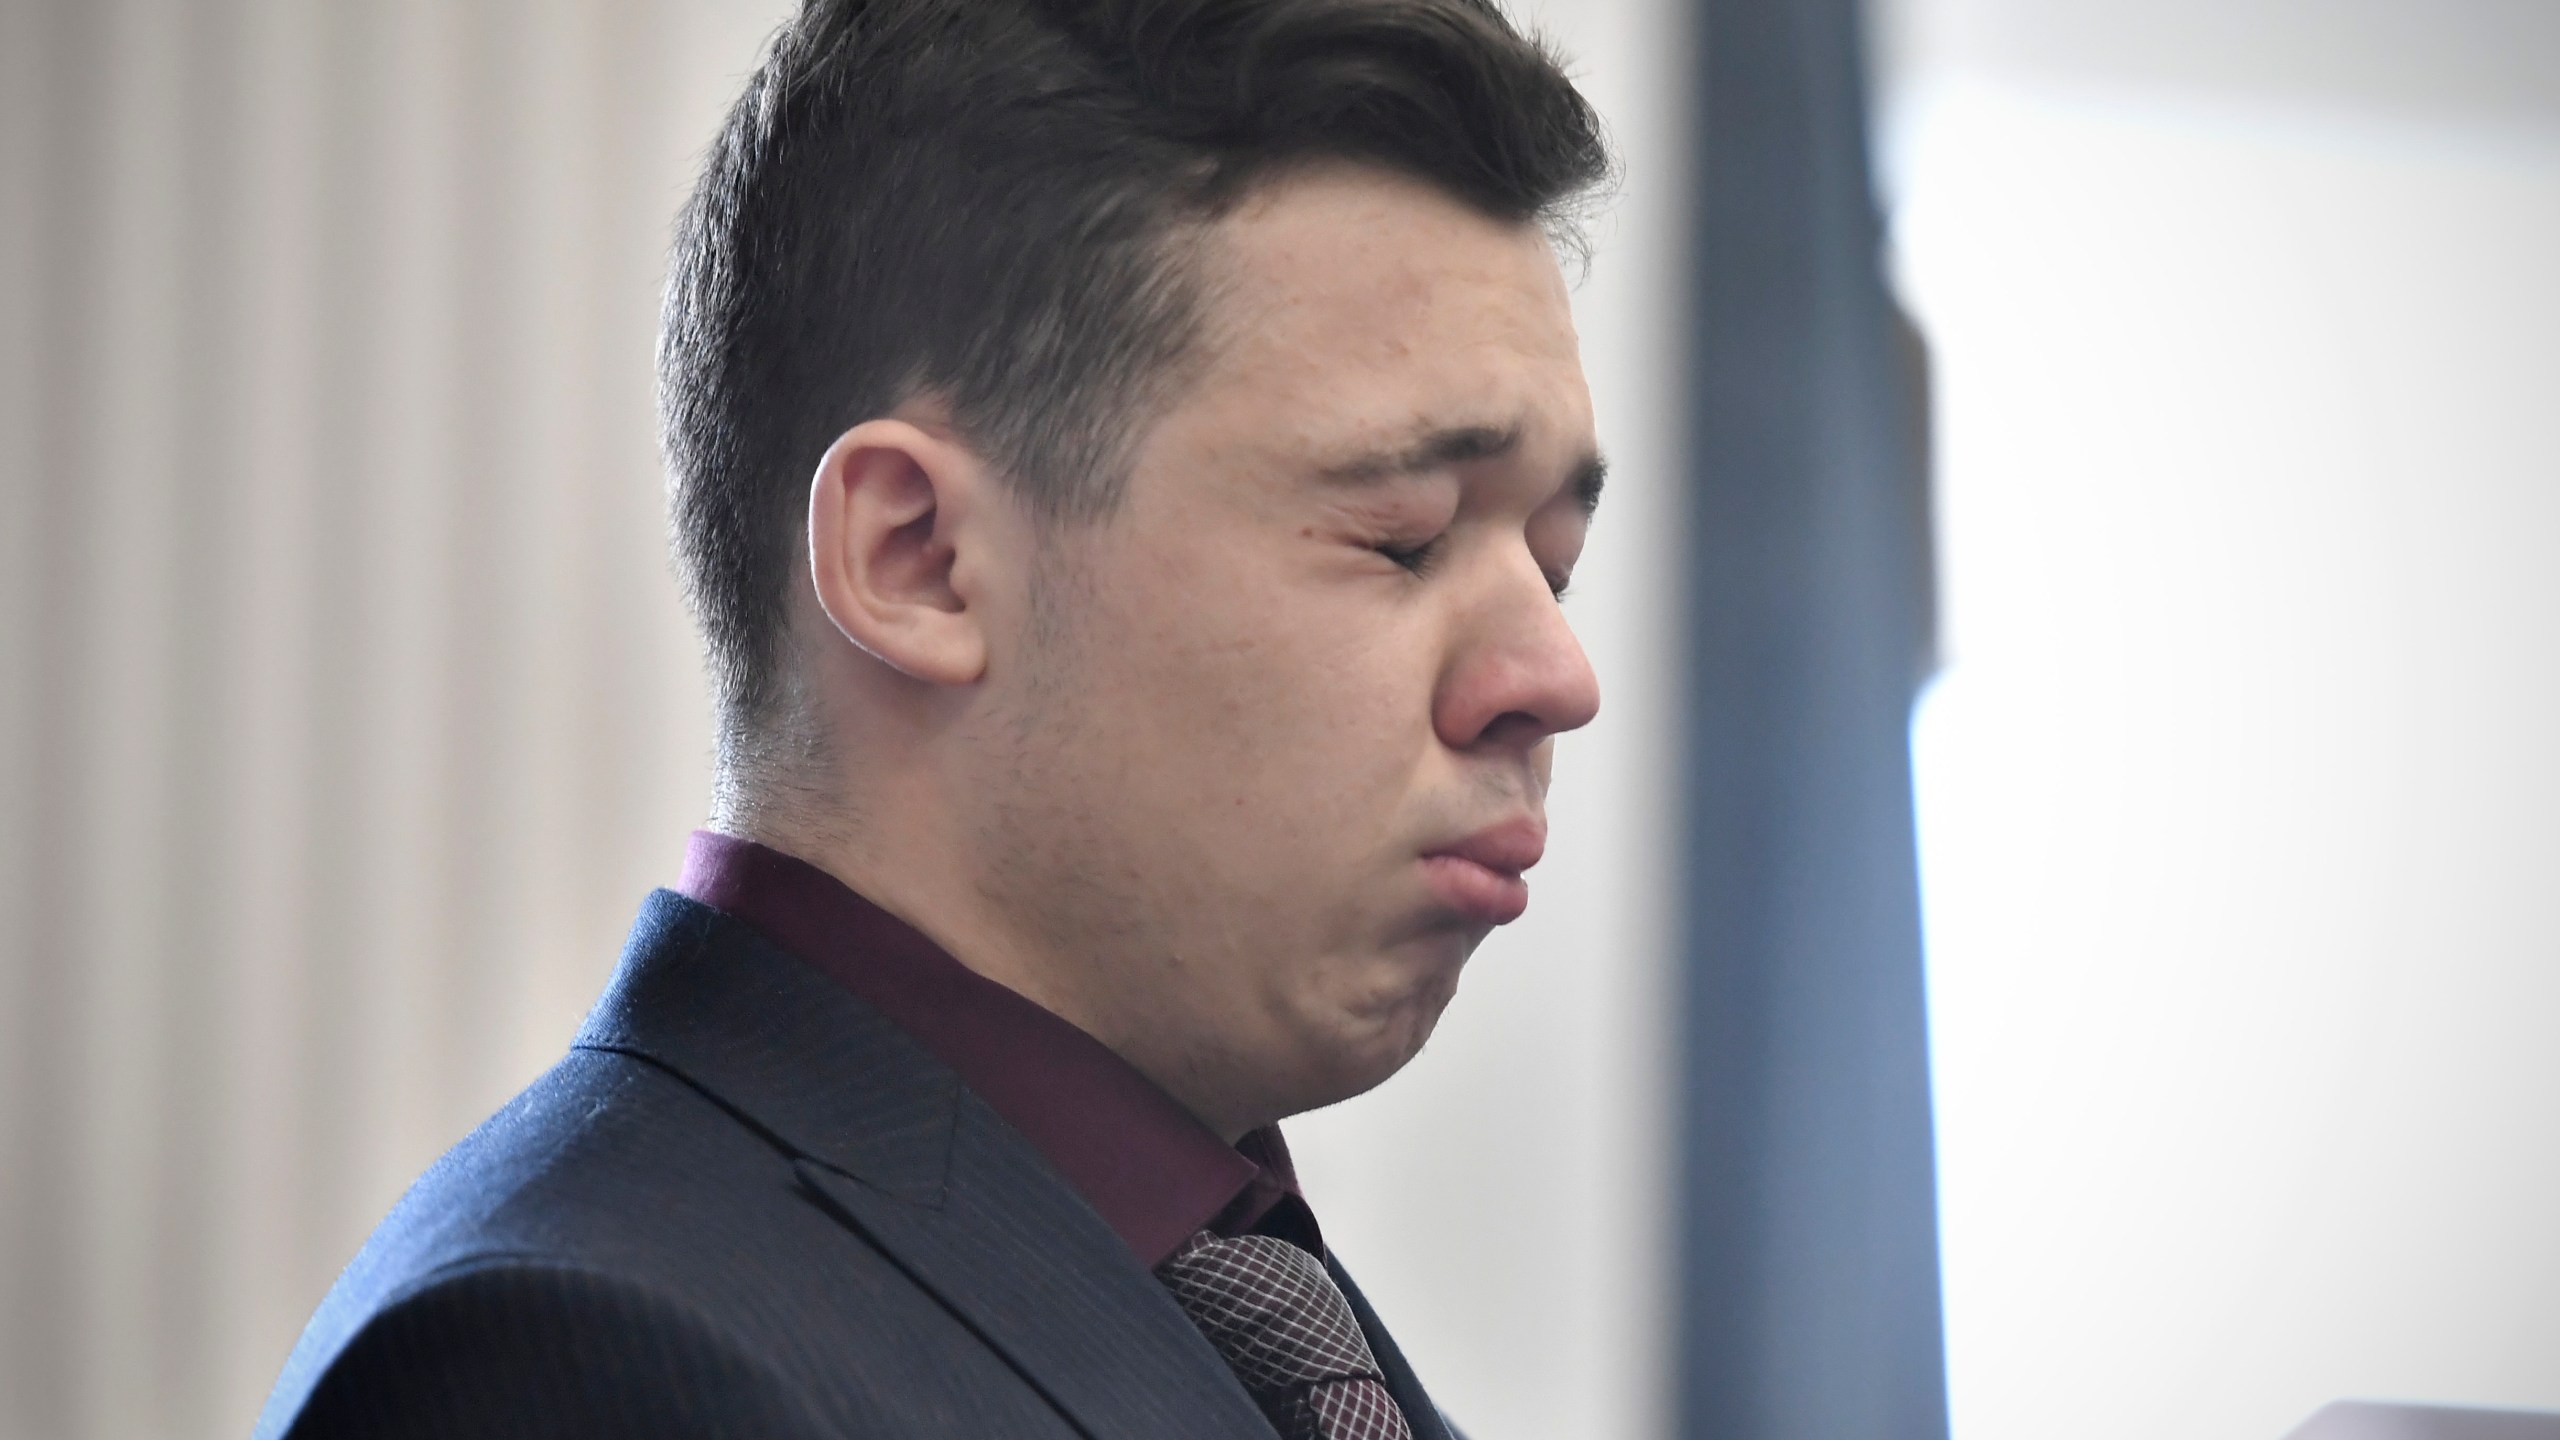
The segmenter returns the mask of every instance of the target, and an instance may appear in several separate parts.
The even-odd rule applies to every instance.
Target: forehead
[[[1408,433],[1417,425],[1518,427],[1534,451],[1584,450],[1590,446],[1591,417],[1565,282],[1553,249],[1536,226],[1498,221],[1427,185],[1369,167],[1335,166],[1301,172],[1264,186],[1210,230],[1203,258],[1208,291],[1205,362],[1185,406],[1193,420],[1303,451],[1354,447]]]

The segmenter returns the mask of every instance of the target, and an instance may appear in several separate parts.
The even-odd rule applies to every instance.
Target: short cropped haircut
[[[768,725],[788,694],[788,596],[802,553],[807,489],[823,451],[846,429],[928,393],[1044,524],[1103,517],[1117,504],[1131,445],[1176,389],[1203,305],[1183,241],[1290,166],[1328,159],[1370,163],[1428,182],[1489,216],[1569,235],[1575,209],[1611,171],[1596,117],[1547,48],[1517,32],[1490,0],[813,0],[779,32],[720,133],[677,229],[660,344],[660,401],[678,571],[707,645],[727,754]]]

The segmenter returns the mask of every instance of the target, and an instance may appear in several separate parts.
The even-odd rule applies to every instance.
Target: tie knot
[[[1159,1275],[1180,1304],[1252,1391],[1261,1392],[1296,1388],[1335,1380],[1378,1377],[1376,1362],[1342,1292],[1316,1257],[1289,1241],[1260,1235],[1220,1238],[1203,1232],[1158,1268]]]

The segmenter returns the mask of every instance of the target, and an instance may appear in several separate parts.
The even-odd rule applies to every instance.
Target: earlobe
[[[904,419],[868,420],[840,436],[822,459],[813,481],[807,522],[811,578],[819,604],[838,632],[867,654],[912,679],[935,685],[971,685],[984,675],[987,657],[984,618],[955,583],[963,547],[974,542],[969,521],[985,475],[968,449]]]

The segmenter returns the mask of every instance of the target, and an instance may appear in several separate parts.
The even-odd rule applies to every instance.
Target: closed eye
[[[1383,542],[1372,547],[1378,553],[1417,577],[1425,575],[1439,557],[1446,532],[1418,544],[1408,545]]]

